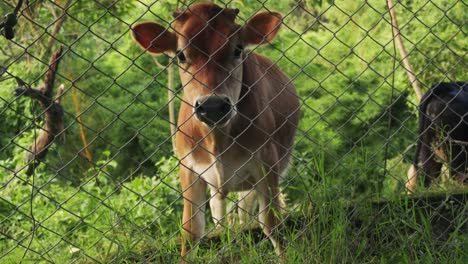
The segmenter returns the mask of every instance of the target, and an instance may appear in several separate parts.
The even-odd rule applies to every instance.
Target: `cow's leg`
[[[181,249],[182,262],[184,263],[187,254],[191,252],[192,246],[196,245],[203,234],[205,229],[205,215],[204,217],[206,201],[206,183],[188,168],[181,165],[180,173],[182,192],[184,206],[182,224],[182,251]]]
[[[259,204],[259,221],[264,233],[271,241],[275,249],[276,254],[279,256],[283,255],[284,248],[284,244],[279,232],[281,222],[279,209],[278,204],[279,200],[278,199],[279,193],[276,188],[267,185],[266,179],[258,183],[256,188]]]
[[[450,176],[455,178],[455,180],[459,182],[461,184],[468,183],[468,154],[467,147],[458,145],[452,145],[451,148],[451,156],[452,158],[450,164]]]
[[[210,205],[212,218],[217,228],[220,223],[222,226],[222,220],[223,220],[225,216],[226,206],[225,199],[224,195],[221,194],[216,187],[212,186],[210,186]]]
[[[280,209],[279,176],[275,169],[275,167],[262,169],[264,168],[259,163],[259,174],[261,176],[255,187],[257,194],[259,205],[259,221],[264,233],[271,241],[275,249],[276,254],[282,259],[284,258],[284,240],[280,234],[281,224]]]
[[[439,176],[440,176],[442,167],[442,163],[436,161],[434,155],[432,154],[426,159],[422,159],[426,161],[422,164],[422,171],[424,174],[424,187],[428,187],[433,180]]]
[[[417,183],[417,171],[416,166],[412,164],[408,170],[407,175],[407,181],[405,185],[406,189],[408,194],[414,193],[416,189]]]
[[[240,192],[239,193],[238,212],[240,224],[242,225],[248,223],[251,219],[253,217],[254,211],[255,206],[256,194],[255,190],[249,190]]]
[[[430,146],[431,142],[424,142],[421,147],[418,160],[419,160],[418,166],[422,167],[422,171],[424,179],[424,186],[427,187],[429,186],[431,182],[441,174],[442,163],[441,163],[436,160],[436,156],[433,150]]]
[[[455,180],[460,184],[463,185],[468,185],[468,172],[462,173],[464,172],[456,172],[454,175]]]

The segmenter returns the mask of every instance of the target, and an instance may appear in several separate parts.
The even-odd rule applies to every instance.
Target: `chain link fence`
[[[0,263],[75,263],[172,263],[182,261],[198,263],[275,263],[280,259],[286,263],[384,262],[461,262],[466,259],[467,231],[466,162],[467,87],[464,83],[452,84],[449,97],[430,88],[467,80],[466,59],[467,3],[461,0],[363,1],[325,1],[319,0],[211,1],[233,13],[238,25],[250,24],[258,13],[282,15],[278,35],[272,27],[256,45],[233,46],[233,55],[243,63],[255,53],[261,54],[281,69],[295,87],[300,108],[299,125],[293,123],[294,145],[287,152],[289,169],[280,180],[282,208],[272,213],[280,222],[277,227],[284,245],[280,257],[261,227],[265,224],[257,203],[246,219],[241,219],[243,194],[231,192],[225,194],[226,211],[217,225],[210,219],[216,208],[207,205],[219,194],[207,191],[201,214],[207,220],[201,240],[186,241],[182,235],[187,223],[183,218],[183,196],[187,195],[181,184],[179,173],[187,165],[177,152],[184,140],[174,141],[186,120],[176,118],[184,105],[196,107],[183,96],[196,92],[189,83],[198,82],[205,86],[209,81],[199,79],[205,68],[224,67],[228,64],[199,66],[196,73],[190,72],[186,62],[196,55],[212,59],[217,51],[196,50],[181,29],[188,13],[215,29],[200,41],[214,46],[222,33],[212,24],[223,8],[207,17],[190,11],[196,3],[182,0],[152,1],[93,0],[29,1],[1,0],[0,7],[4,20],[0,25],[0,120],[2,124],[0,140]],[[418,132],[419,101],[430,104],[429,97],[444,106],[443,114],[423,111],[428,120],[457,123],[444,132],[428,125]],[[135,41],[141,40],[134,26],[143,21],[153,21],[168,29],[149,39],[143,50]],[[156,40],[169,32],[179,33],[177,48],[162,48],[166,55],[152,56],[148,52],[160,45]],[[290,83],[272,79],[270,88],[279,84],[280,101]],[[267,164],[258,159],[263,174],[280,173]],[[272,105],[272,113],[282,113],[291,102]],[[429,130],[444,134],[433,142],[425,140]],[[263,67],[258,81],[275,71],[275,66]],[[189,156],[206,141],[212,131],[189,149]],[[429,160],[443,167],[435,172],[423,165]],[[235,68],[227,77],[245,85],[245,78],[234,76]],[[261,196],[258,186],[264,179],[252,183],[250,188]],[[236,144],[237,137],[222,133],[223,138]],[[190,253],[181,258],[181,247],[188,244]],[[417,184],[413,181],[416,169],[423,170]],[[259,24],[255,31],[271,26],[269,20]],[[250,136],[255,140],[259,133],[273,134],[262,129]],[[200,179],[209,172],[195,171]],[[428,153],[414,158],[421,148]],[[427,185],[423,176],[434,176]],[[226,166],[219,157],[217,166]],[[242,174],[243,165],[233,175]]]

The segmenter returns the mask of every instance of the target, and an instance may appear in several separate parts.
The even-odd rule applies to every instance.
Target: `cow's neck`
[[[233,138],[230,132],[231,131],[230,127],[231,123],[228,126],[220,128],[212,128],[207,130],[204,134],[205,139],[204,140],[204,145],[211,154],[218,156],[226,151],[232,144]]]

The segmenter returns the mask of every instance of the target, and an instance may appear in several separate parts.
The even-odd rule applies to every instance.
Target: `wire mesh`
[[[402,1],[272,1],[210,1],[220,7],[209,14],[192,12],[195,1],[124,1],[114,0],[72,1],[24,1],[1,0],[1,14],[16,14],[18,23],[6,17],[0,25],[0,116],[2,124],[0,142],[0,262],[72,262],[85,263],[156,262],[261,263],[282,260],[287,263],[350,262],[439,262],[466,258],[467,228],[466,182],[468,173],[467,134],[468,120],[466,74],[466,3],[460,0]],[[195,120],[199,107],[186,95],[198,90],[211,89],[214,96],[223,89],[263,83],[265,79],[270,81],[263,94],[238,95],[266,107],[250,114],[237,110],[236,100],[228,100],[229,108],[258,131],[248,136],[254,140],[245,146],[238,142],[247,129],[236,134],[212,127],[182,155],[175,153],[185,142],[175,137],[196,137],[181,128],[190,121],[175,117],[183,106],[191,108],[190,118]],[[236,10],[235,21],[240,26],[253,23],[258,13],[282,15],[278,35],[273,27],[261,37],[270,43],[239,45],[235,42],[244,28],[238,27],[227,35],[212,23],[217,19],[226,19],[224,10]],[[230,184],[213,185],[205,178],[222,168],[233,171],[230,180],[250,176],[252,164],[264,178],[250,183],[245,193],[223,192]],[[293,84],[300,109],[299,123],[258,125],[269,114],[282,120],[289,103],[282,101]],[[214,133],[251,157],[236,165],[221,159],[230,149],[215,154],[206,144]],[[183,231],[196,217],[183,218],[184,197],[197,206],[193,207],[206,221],[206,228],[188,230],[201,233],[200,240],[187,241]],[[139,37],[134,26],[143,21],[154,21],[165,28],[142,49],[135,42]],[[283,246],[280,256],[263,229],[262,212],[278,217],[277,237]],[[250,71],[261,70],[253,84],[237,73],[255,53],[271,60],[273,66],[250,64]],[[160,56],[148,55],[169,32],[178,40]],[[289,135],[275,136],[275,131],[287,124],[292,125],[296,135],[292,147],[278,142]],[[195,17],[201,30],[187,38],[184,13]],[[271,153],[271,144],[286,150],[285,158],[266,161],[259,153]],[[253,209],[246,206],[250,193],[271,198],[266,208],[254,203]],[[265,191],[260,188],[266,181],[281,173],[285,159],[289,169],[281,177],[279,193],[274,182]],[[187,165],[202,150],[216,159],[201,170],[198,161]],[[220,38],[228,42],[235,58],[217,59],[216,54],[225,48],[216,44]],[[209,204],[223,199],[227,207],[218,219],[210,219],[218,208]],[[191,201],[187,194],[201,183],[205,188],[198,193],[203,202]],[[206,61],[193,72],[190,63],[197,55]],[[198,180],[183,188],[184,170]],[[204,49],[193,43],[201,38],[203,43],[217,46],[214,50]],[[289,79],[285,81],[278,76],[276,65]],[[271,24],[260,22],[255,34]],[[188,248],[189,254],[181,258],[182,245]],[[269,135],[268,140],[261,141],[261,134]]]

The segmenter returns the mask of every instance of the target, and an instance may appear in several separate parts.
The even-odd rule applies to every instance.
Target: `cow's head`
[[[222,8],[214,4],[206,3],[194,5],[184,12],[174,12],[175,21],[171,25],[172,31],[156,23],[150,22],[143,22],[133,26],[132,35],[135,41],[147,51],[154,54],[165,53],[177,56],[182,84],[184,88],[184,98],[188,104],[192,105],[196,118],[210,126],[223,126],[236,115],[236,108],[241,92],[243,73],[244,48],[249,45],[257,45],[267,43],[273,39],[277,33],[281,24],[281,14],[274,12],[261,12],[250,18],[243,27],[234,22],[239,9]]]

